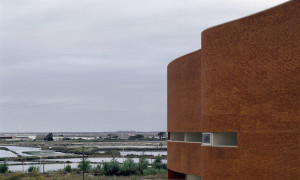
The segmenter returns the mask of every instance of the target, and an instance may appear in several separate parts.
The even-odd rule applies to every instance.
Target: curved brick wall
[[[182,173],[185,174],[193,174],[199,176],[201,175],[201,144],[199,143],[194,143],[174,142],[168,142],[168,169],[170,169],[176,172]]]
[[[300,177],[299,156],[300,94],[300,35],[299,31],[300,21],[300,2],[293,1],[255,15],[206,30],[202,34],[201,101],[202,132],[234,131],[238,132],[238,151],[234,154],[234,158],[218,159],[220,152],[213,153],[208,150],[202,150],[202,156],[206,158],[202,163],[202,167],[208,167],[216,162],[220,165],[206,169],[207,174],[203,174],[203,179],[219,178],[230,175],[241,178],[262,179],[296,179]],[[221,169],[231,168],[233,171],[225,171]]]
[[[200,121],[201,97],[200,93],[201,88],[200,84],[201,76],[201,60],[201,54],[200,50],[194,52],[187,55],[181,57],[175,60],[168,65],[168,76],[167,80],[168,84],[168,110],[167,108],[168,114],[168,131],[171,132],[197,132],[201,131]]]
[[[202,34],[202,49],[182,57],[170,63],[168,67],[168,132],[237,132],[238,147],[222,147],[202,146],[195,148],[190,147],[189,143],[168,142],[168,168],[174,172],[197,175],[204,179],[300,179],[300,145],[299,141],[300,129],[300,1],[295,0],[251,16],[207,29]],[[189,158],[188,169],[183,164],[187,163],[185,158]],[[195,162],[191,155],[200,156]]]

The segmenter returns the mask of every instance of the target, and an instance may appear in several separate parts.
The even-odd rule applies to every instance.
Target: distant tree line
[[[107,135],[107,139],[118,139],[119,138],[117,134],[112,133]]]
[[[53,133],[48,133],[44,138],[45,141],[53,141],[54,140],[53,137]]]
[[[143,139],[145,140],[150,138],[145,138],[145,136],[141,134],[137,134],[135,135],[129,136],[128,139],[131,140],[139,140]],[[106,138],[104,138],[104,140],[106,139],[109,140],[113,140],[120,139],[118,135],[115,133],[109,133]],[[53,133],[51,132],[49,133],[44,137],[43,136],[43,140],[48,141],[53,141],[54,139],[53,137]],[[160,132],[156,135],[160,138],[158,139],[164,139],[166,135],[166,133],[164,132]],[[71,140],[71,138],[65,137],[61,140]],[[102,139],[101,135],[99,138],[98,136],[98,139]],[[151,138],[154,139],[154,136]],[[63,135],[59,135],[62,136],[63,138]]]
[[[135,134],[137,135],[129,136],[128,140],[129,138],[129,140],[133,140],[144,139],[145,138],[144,135],[140,134]]]
[[[159,139],[163,139],[166,133],[164,132],[160,132],[158,133]]]

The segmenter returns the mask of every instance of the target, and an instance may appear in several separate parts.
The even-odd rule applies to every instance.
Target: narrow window
[[[202,133],[202,144],[205,145],[211,145],[212,144],[211,141],[212,137],[211,139],[211,133]]]
[[[212,145],[215,146],[237,146],[237,133],[235,132],[214,132],[213,135]]]
[[[202,133],[200,132],[186,132],[185,135],[185,141],[188,142],[202,142]]]
[[[173,141],[184,141],[184,132],[170,132],[170,140]]]
[[[201,177],[200,176],[196,176],[187,174],[185,176],[185,180],[201,180]]]

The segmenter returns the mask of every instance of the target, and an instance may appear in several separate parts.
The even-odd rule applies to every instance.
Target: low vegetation
[[[145,139],[144,135],[138,134],[137,135],[129,136],[129,138],[127,139],[132,140],[138,140]]]
[[[167,167],[165,163],[162,163],[161,157],[157,157],[151,167],[145,156],[141,156],[138,163],[134,162],[133,159],[129,158],[126,159],[123,164],[120,164],[114,157],[110,162],[106,162],[102,164],[98,164],[93,167],[87,158],[83,163],[83,160],[79,163],[77,168],[72,168],[69,164],[62,170],[56,172],[48,173],[40,173],[39,174],[40,170],[38,166],[31,166],[27,169],[28,173],[9,173],[7,163],[1,163],[0,168],[2,175],[0,175],[0,180],[9,179],[60,179],[58,178],[53,178],[58,174],[63,179],[68,179],[69,176],[73,180],[82,177],[82,171],[84,171],[89,180],[91,176],[97,179],[116,179],[118,176],[118,179],[144,179],[145,175],[147,179],[156,178],[167,178]],[[125,178],[129,176],[131,178]]]
[[[65,172],[70,173],[72,170],[71,165],[68,164],[64,169]]]
[[[167,167],[165,163],[162,163],[161,157],[157,157],[154,162],[152,166],[149,167],[149,163],[146,159],[145,157],[141,156],[138,163],[135,163],[132,158],[127,158],[122,165],[115,159],[113,158],[110,162],[106,162],[104,163],[102,169],[101,167],[102,174],[106,175],[107,176],[123,176],[142,175],[152,175],[160,173],[167,173]]]
[[[79,171],[90,172],[92,169],[92,167],[89,160],[82,161],[84,160],[82,159],[80,163],[78,165],[78,169]]]
[[[0,173],[6,173],[8,170],[8,165],[5,160],[4,162],[0,164]]]
[[[27,171],[29,172],[27,173],[36,173],[40,171],[40,168],[37,166],[30,166]]]
[[[6,174],[0,175],[0,180],[82,180],[82,174],[74,173],[53,172],[52,173],[34,174],[14,173],[10,174]],[[152,175],[138,176],[107,176],[103,175],[95,176],[91,174],[87,174],[84,179],[93,180],[134,180],[155,179],[168,179],[166,173],[161,173],[159,174]]]

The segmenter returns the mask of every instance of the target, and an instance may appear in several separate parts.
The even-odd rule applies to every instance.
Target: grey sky
[[[185,54],[201,48],[201,32],[208,27],[246,16],[282,3],[286,0],[192,0],[42,0],[1,0],[0,6],[0,132],[23,131],[97,131],[128,130],[148,131],[153,130],[166,130],[167,124],[167,64],[174,59]]]

